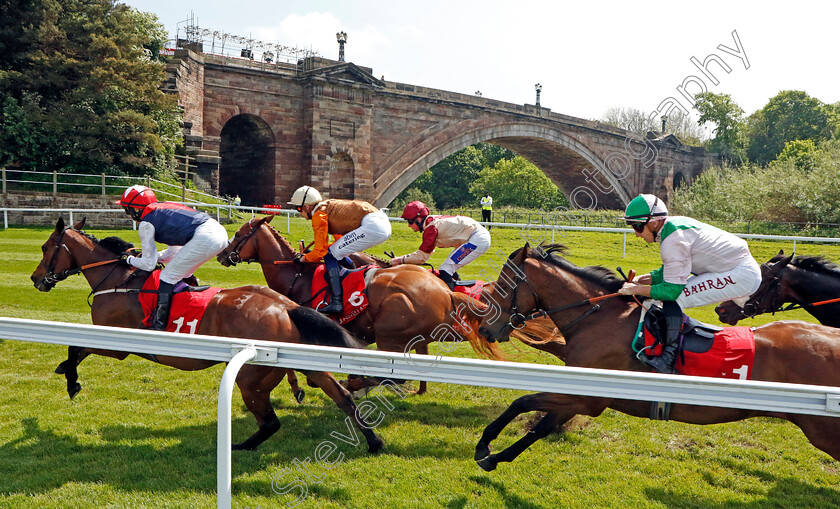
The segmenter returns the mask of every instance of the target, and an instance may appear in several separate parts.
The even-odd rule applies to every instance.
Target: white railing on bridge
[[[0,338],[25,341],[230,362],[222,377],[218,404],[217,465],[218,508],[229,508],[231,501],[231,402],[233,382],[240,367],[246,363],[304,370],[314,370],[446,383],[647,401],[654,401],[836,417],[840,417],[840,388],[821,386],[657,374],[483,360],[441,357],[302,345],[264,341],[162,332],[0,317]]]

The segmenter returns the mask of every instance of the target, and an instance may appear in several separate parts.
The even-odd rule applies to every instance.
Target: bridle
[[[544,309],[540,304],[540,299],[531,283],[524,274],[522,266],[517,266],[511,292],[510,318],[502,330],[503,336],[515,329],[518,330],[524,327],[528,321],[585,305],[591,305],[592,307],[564,326],[558,325],[559,332],[564,336],[572,329],[601,308],[600,301],[621,295],[618,292],[599,296],[548,309]],[[519,286],[523,281],[526,285],[534,298],[535,311],[526,315],[519,311],[517,303]]]
[[[775,274],[773,278],[765,288],[752,295],[742,308],[742,313],[745,318],[751,318],[768,312],[774,314],[778,311],[785,311],[789,309],[793,309],[794,303],[786,308],[781,305],[776,305],[781,289],[781,275]],[[771,305],[766,307],[760,307],[759,304],[765,300],[768,295],[773,295],[770,301]],[[769,265],[765,262],[762,266],[769,269]]]
[[[235,266],[237,264],[241,262],[249,263],[257,261],[257,259],[253,258],[245,260],[241,259],[240,255],[241,251],[245,244],[257,231],[253,224],[253,218],[248,223],[250,230],[247,234],[237,241],[234,248],[227,255],[227,261]]]

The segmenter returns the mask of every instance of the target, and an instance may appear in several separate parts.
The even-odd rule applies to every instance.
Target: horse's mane
[[[297,251],[287,239],[274,228],[270,223],[264,222],[263,225],[268,227],[270,231],[275,238],[282,245],[287,247],[291,252],[296,253]]]
[[[804,270],[832,275],[840,278],[840,266],[834,262],[822,256],[816,255],[800,255],[802,256],[797,256],[791,261],[791,265],[793,265]]]
[[[559,268],[605,288],[608,292],[613,293],[623,286],[624,280],[618,277],[614,272],[607,268],[602,266],[593,266],[581,267],[577,266],[560,256],[568,251],[567,247],[561,244],[551,244],[541,245],[529,251],[529,257],[537,259],[542,259]],[[511,255],[511,259],[520,252],[522,248]]]
[[[89,237],[98,242],[98,244],[116,254],[122,254],[134,248],[133,243],[126,241],[121,238],[116,236],[112,236],[99,240],[92,236]]]

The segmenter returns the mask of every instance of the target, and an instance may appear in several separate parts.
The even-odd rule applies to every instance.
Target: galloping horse
[[[90,285],[93,298],[91,309],[92,322],[96,325],[136,328],[145,317],[138,296],[148,273],[118,263],[118,257],[130,243],[114,238],[99,240],[83,231],[84,219],[71,227],[65,227],[63,219],[59,219],[54,230],[42,247],[43,257],[30,279],[38,290],[48,292],[60,281],[71,275],[82,273]],[[310,309],[300,306],[269,288],[258,286],[248,286],[240,288],[221,290],[210,300],[196,334],[345,347],[362,347],[348,333],[329,319]],[[244,365],[235,379],[247,408],[255,415],[259,428],[253,435],[233,449],[254,449],[278,430],[280,423],[271,405],[270,393],[283,379],[287,370],[263,366]],[[370,452],[377,452],[384,444],[359,414],[351,396],[328,372],[305,371],[307,377],[324,391],[356,424],[367,440]],[[77,391],[77,355],[89,352],[124,360],[130,353],[70,347],[70,358],[64,365],[71,397]],[[184,370],[201,370],[218,363],[214,361],[174,357],[140,355],[162,364]]]
[[[636,359],[631,344],[643,309],[629,296],[602,299],[597,309],[588,299],[616,292],[624,282],[604,267],[579,267],[556,255],[564,250],[562,246],[552,245],[532,250],[527,244],[512,254],[502,271],[507,277],[500,277],[496,289],[507,291],[503,297],[498,291],[494,297],[502,309],[501,318],[491,323],[485,319],[480,330],[491,340],[505,340],[513,326],[521,325],[523,315],[535,310],[547,310],[565,338],[567,345],[565,363],[569,366],[638,371],[650,371],[648,367]],[[544,393],[522,396],[485,429],[476,447],[475,459],[484,470],[492,471],[499,462],[511,462],[529,446],[578,413],[597,417],[608,407],[636,417],[649,417],[650,402]],[[755,329],[755,351],[752,379],[757,380],[835,386],[840,386],[840,331],[818,325],[795,321],[769,323]],[[770,416],[785,419],[799,426],[811,443],[840,461],[840,419],[788,413],[672,404],[670,416],[672,420],[696,424],[731,422],[757,416]],[[529,411],[547,412],[540,422],[525,436],[500,453],[490,454],[490,444],[516,416]]]
[[[727,301],[717,306],[715,310],[723,323],[734,325],[741,319],[753,317],[760,314],[777,312],[801,307],[817,319],[821,324],[833,327],[840,327],[840,299],[840,283],[840,266],[820,256],[787,256],[781,251],[761,266],[762,282],[742,308],[732,301]],[[782,308],[786,302],[793,305]],[[825,301],[835,301],[822,304],[818,304]]]
[[[369,306],[345,327],[358,338],[370,344],[374,342],[381,351],[406,352],[413,349],[420,354],[428,354],[428,344],[436,340],[459,340],[465,337],[478,353],[493,358],[501,357],[495,346],[490,344],[476,332],[480,317],[476,314],[486,306],[461,293],[450,292],[442,281],[427,270],[412,264],[390,268],[381,268],[371,277],[366,289]],[[272,216],[247,221],[236,233],[230,244],[216,257],[223,266],[231,266],[241,262],[260,262],[268,286],[299,303],[309,302],[312,298],[312,279],[318,263],[293,263],[296,252],[289,242],[269,224]],[[350,390],[358,390],[372,381],[353,379],[349,383]],[[426,392],[426,383],[421,381],[418,395]]]

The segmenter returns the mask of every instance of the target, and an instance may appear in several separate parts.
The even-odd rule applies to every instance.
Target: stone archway
[[[227,121],[221,131],[220,142],[219,194],[225,196],[240,196],[243,205],[256,206],[274,203],[275,195],[274,183],[275,177],[275,137],[269,125],[259,117],[248,114],[242,114],[233,117]]]
[[[338,152],[331,157],[329,183],[330,181],[330,198],[352,199],[355,195],[355,165],[351,156],[345,152]]]

